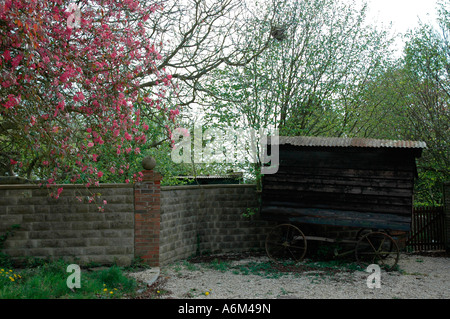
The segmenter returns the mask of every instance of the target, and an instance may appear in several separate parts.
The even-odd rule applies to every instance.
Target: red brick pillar
[[[135,257],[141,257],[148,265],[155,267],[159,267],[159,251],[160,219],[160,184],[162,177],[160,174],[152,170],[142,170],[143,176],[142,181],[135,184],[134,192],[135,194],[134,210],[135,228],[134,241]]]

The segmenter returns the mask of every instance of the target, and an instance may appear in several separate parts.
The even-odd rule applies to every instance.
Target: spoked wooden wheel
[[[359,263],[367,265],[370,264],[378,264],[382,268],[389,271],[394,269],[398,262],[399,256],[399,249],[394,239],[385,233],[381,232],[370,232],[362,236],[357,243],[355,251],[356,259]]]
[[[296,226],[289,224],[282,224],[274,227],[267,236],[265,244],[268,257],[276,262],[282,262],[289,261],[298,262],[302,260],[306,253],[306,239],[303,233]]]

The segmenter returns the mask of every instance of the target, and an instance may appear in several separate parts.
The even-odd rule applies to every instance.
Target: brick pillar
[[[135,223],[134,232],[134,255],[142,258],[144,262],[154,267],[159,267],[159,255],[160,215],[160,183],[162,176],[158,173],[152,170],[143,170],[142,182],[136,182],[134,190],[135,197],[134,206],[134,217]]]

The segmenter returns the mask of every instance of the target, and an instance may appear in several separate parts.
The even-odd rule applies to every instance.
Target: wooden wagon
[[[395,238],[389,235],[390,231],[409,231],[411,226],[413,203],[414,180],[417,175],[415,159],[421,156],[422,151],[426,146],[424,142],[350,138],[294,137],[279,137],[279,167],[277,173],[264,175],[262,181],[261,218],[279,222],[266,237],[266,253],[274,260],[289,258],[299,262],[305,256],[308,241],[313,240],[335,242],[339,239],[305,234],[302,228],[306,225],[328,225],[349,227],[353,229],[360,229],[356,238],[338,240],[342,243],[351,244],[354,248],[344,254],[354,253],[357,260],[363,263],[377,263],[390,270],[398,263],[399,251]]]

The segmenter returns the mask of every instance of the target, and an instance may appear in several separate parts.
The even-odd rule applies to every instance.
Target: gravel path
[[[294,298],[347,299],[351,298],[362,299],[371,298],[380,299],[450,299],[450,257],[431,257],[405,254],[400,257],[399,266],[400,270],[392,272],[381,271],[381,288],[368,288],[367,279],[370,274],[363,270],[352,270],[343,268],[331,269],[305,267],[299,270],[286,273],[274,272],[268,274],[263,268],[269,265],[267,257],[249,257],[238,260],[231,260],[221,264],[216,262],[200,263],[189,263],[185,261],[180,261],[161,268],[159,278],[152,287],[154,291],[152,297],[183,299],[191,298],[198,299],[206,298],[213,299],[261,299]],[[259,274],[251,273],[258,266]]]

